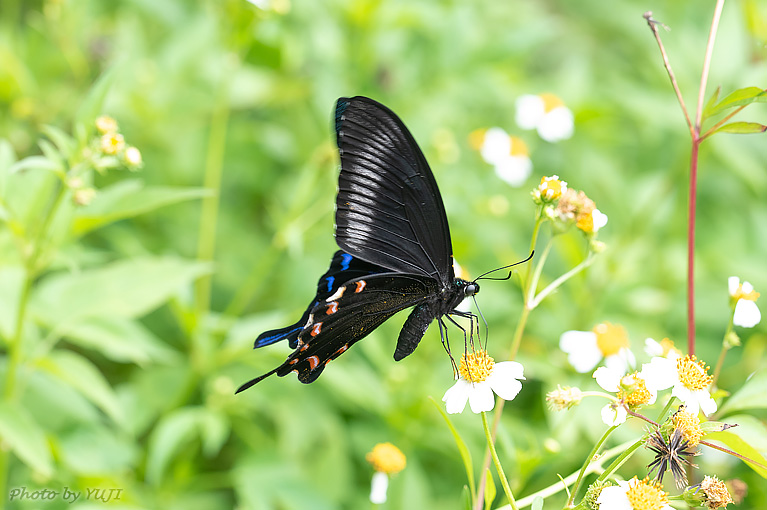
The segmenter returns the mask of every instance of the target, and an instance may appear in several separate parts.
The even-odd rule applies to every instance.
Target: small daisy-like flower
[[[594,327],[592,331],[587,332],[581,331],[565,331],[560,338],[560,348],[568,354],[568,360],[578,372],[583,373],[593,370],[604,357],[606,366],[616,372],[625,373],[629,366],[634,366],[635,358],[629,349],[629,340],[625,329],[621,326],[605,322]]]
[[[476,130],[469,135],[470,145],[479,151],[484,161],[493,165],[496,173],[499,177],[513,187],[519,187],[526,181],[532,171],[532,164],[526,144],[520,138],[510,135],[500,128],[495,127],[484,130]]]
[[[79,206],[85,206],[91,203],[97,192],[94,188],[88,187],[77,189],[73,192],[72,199],[75,204]]]
[[[712,381],[712,377],[708,373],[708,368],[703,361],[696,361],[695,355],[673,359],[657,357],[653,358],[649,363],[643,365],[641,373],[647,383],[648,389],[655,391],[662,390],[673,387],[672,395],[678,398],[686,405],[689,412],[696,415],[701,410],[706,416],[716,411],[717,404],[708,392],[708,388]]]
[[[558,411],[572,408],[580,403],[583,397],[582,391],[578,388],[565,386],[564,388],[558,385],[557,389],[546,394],[546,399],[549,409]]]
[[[658,471],[656,481],[660,484],[667,469],[671,470],[677,487],[682,489],[687,483],[687,478],[684,466],[698,467],[692,464],[688,458],[700,454],[689,443],[685,438],[681,430],[677,428],[672,432],[667,441],[662,432],[657,430],[652,433],[644,446],[655,453],[655,459],[648,466],[650,476],[657,467]]]
[[[381,504],[386,502],[387,498],[389,475],[397,473],[403,470],[406,465],[406,457],[398,448],[390,443],[378,443],[366,456],[366,460],[373,466],[375,472],[372,479],[371,486],[370,501],[375,504]]]
[[[103,135],[100,140],[100,147],[102,152],[107,155],[115,155],[124,149],[125,145],[124,138],[121,134],[114,132],[110,132]]]
[[[647,478],[640,480],[635,477],[628,481],[617,480],[618,486],[603,487],[597,499],[600,510],[674,510],[668,503],[668,493],[663,490],[660,484]]]
[[[685,405],[681,405],[676,413],[672,417],[672,423],[675,429],[680,431],[684,439],[688,442],[690,447],[696,447],[700,442],[700,440],[705,434],[701,427],[698,415],[687,412]]]
[[[659,342],[650,337],[645,340],[645,353],[652,357],[661,357],[675,359],[682,356],[682,352],[677,348],[675,347],[673,342],[666,337]]]
[[[540,184],[533,192],[533,196],[536,202],[552,202],[560,198],[561,195],[567,191],[567,182],[560,180],[558,175],[553,175],[549,177],[546,176],[542,177]]]
[[[576,224],[577,228],[588,234],[597,233],[600,229],[606,225],[609,217],[594,207],[590,212],[585,212],[578,217]]]
[[[760,294],[756,292],[750,283],[745,281],[741,283],[738,277],[733,276],[728,279],[728,288],[732,303],[734,307],[733,324],[741,327],[752,328],[760,322],[761,318],[761,314],[759,309],[755,302]]]
[[[459,368],[459,377],[455,384],[447,390],[442,400],[446,403],[446,411],[451,414],[460,413],[464,410],[467,400],[473,413],[479,413],[492,410],[495,402],[493,392],[505,400],[513,400],[522,388],[520,380],[524,380],[523,373],[523,367],[520,363],[511,361],[497,363],[483,350],[478,350],[474,352],[462,355]]]
[[[609,426],[616,426],[626,421],[627,415],[626,407],[633,409],[646,405],[654,403],[657,397],[657,393],[648,390],[644,381],[638,372],[624,375],[607,367],[599,367],[593,375],[599,385],[607,391],[616,393],[616,401],[608,404],[602,408],[601,415],[603,422]]]
[[[600,506],[599,507],[598,499],[603,489],[614,485],[611,481],[607,480],[602,481],[596,480],[595,482],[588,486],[584,500],[589,508],[593,510],[599,510]]]
[[[551,93],[545,93],[538,95],[522,95],[516,101],[516,113],[515,120],[521,129],[536,129],[540,137],[549,142],[557,142],[571,137],[574,129],[574,119],[571,110],[565,106],[561,99]]]
[[[690,487],[684,492],[684,499],[692,505],[703,506],[711,510],[724,508],[730,503],[734,502],[726,484],[715,476],[710,476],[706,475],[701,483]]]
[[[140,151],[135,147],[131,146],[126,148],[123,154],[123,157],[127,166],[132,169],[136,169],[142,165],[142,157]]]
[[[102,135],[104,134],[116,132],[118,130],[118,126],[116,120],[109,116],[101,116],[96,119],[95,124],[97,129]]]

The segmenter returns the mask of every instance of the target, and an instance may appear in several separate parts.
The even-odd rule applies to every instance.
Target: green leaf
[[[61,273],[45,278],[35,290],[30,303],[35,314],[44,324],[66,330],[82,319],[100,316],[127,318],[140,317],[161,305],[182,288],[189,286],[197,277],[212,272],[212,266],[207,263],[189,261],[173,257],[146,257],[121,261],[99,268],[76,273]]]
[[[17,159],[12,146],[7,140],[3,139],[0,142],[0,197],[5,197],[7,176],[11,173],[11,168]]]
[[[704,108],[703,118],[705,119],[711,115],[710,111],[711,111],[714,105],[719,98],[721,90],[721,86],[718,86],[706,104]]]
[[[25,276],[25,270],[20,266],[4,266],[0,268],[0,336],[7,339],[12,337],[15,331],[20,297]]]
[[[210,410],[203,407],[186,407],[175,411],[165,416],[155,428],[149,441],[146,472],[147,481],[152,484],[159,485],[166,470],[172,459],[180,450],[198,435],[202,440],[203,454],[210,456],[217,454],[227,437],[229,432],[228,423],[222,414]]]
[[[106,357],[118,362],[130,362],[142,365],[152,362],[167,362],[178,359],[179,355],[176,351],[165,344],[139,322],[114,316],[99,316],[84,319],[77,323],[64,328],[60,333],[73,343],[82,347],[98,351]]]
[[[720,418],[736,411],[741,411],[749,409],[767,409],[767,370],[752,374],[746,381],[743,386],[730,397],[719,410],[717,414]]]
[[[39,361],[39,367],[65,382],[78,391],[96,405],[116,423],[122,425],[124,418],[122,409],[113,390],[108,382],[92,362],[80,355],[70,351],[54,350],[49,353],[47,357]]]
[[[47,478],[53,476],[53,460],[48,442],[43,431],[24,408],[17,402],[0,402],[0,434],[3,444],[8,445],[23,462],[32,469]]]
[[[484,496],[485,500],[484,502],[485,510],[489,510],[491,508],[492,504],[495,499],[497,492],[496,486],[494,482],[492,474],[490,470],[491,469],[487,469],[485,481],[485,494]]]
[[[473,470],[473,466],[470,452],[468,448],[458,432],[453,425],[447,414],[442,407],[433,397],[429,397],[444,419],[448,426],[454,438],[463,462],[472,495],[476,494]]]
[[[747,105],[756,102],[767,102],[767,91],[757,87],[747,87],[734,91],[717,104],[713,106],[706,112],[707,116],[711,116],[716,115],[727,109],[739,106]]]
[[[763,466],[767,466],[767,460],[762,452],[767,452],[767,427],[758,419],[749,415],[736,415],[728,418],[729,421],[739,425],[724,431],[707,433],[705,437],[705,441],[718,441],[723,443],[733,451],[757,462]],[[762,477],[767,479],[767,467],[760,467],[749,462],[743,461]]]
[[[116,221],[137,216],[174,203],[210,196],[212,191],[204,188],[144,187],[142,182],[138,180],[124,180],[101,190],[89,205],[79,209],[75,218],[73,229],[76,235],[81,235]]]
[[[50,138],[57,148],[59,152],[65,159],[69,159],[73,155],[75,148],[75,140],[68,134],[62,130],[52,125],[46,125],[42,127],[42,131]]]
[[[728,123],[721,126],[710,134],[721,132],[740,134],[749,134],[762,133],[767,131],[767,126],[758,123],[750,122],[731,122],[733,123]]]
[[[77,112],[75,119],[75,123],[83,127],[85,131],[81,131],[81,136],[88,137],[95,127],[95,119],[102,113],[104,101],[116,75],[116,67],[112,67],[103,73],[92,86]]]
[[[10,173],[17,173],[26,170],[46,170],[51,172],[63,179],[65,178],[65,171],[63,165],[60,161],[55,161],[44,156],[29,156],[11,165],[10,169]]]

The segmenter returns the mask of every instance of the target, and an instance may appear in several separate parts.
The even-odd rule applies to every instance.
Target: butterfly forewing
[[[383,105],[364,97],[339,98],[336,109],[336,130],[341,162],[336,214],[336,240],[342,249],[362,259],[397,272],[429,275],[445,284],[453,280],[451,240],[443,203],[433,175],[420,149],[408,130],[397,116]]]

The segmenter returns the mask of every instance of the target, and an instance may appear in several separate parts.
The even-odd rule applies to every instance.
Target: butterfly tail
[[[268,377],[278,372],[282,367],[282,366],[276,368],[271,371],[266,373],[243,384],[236,390],[235,395],[243,391],[248,389],[259,382]]]

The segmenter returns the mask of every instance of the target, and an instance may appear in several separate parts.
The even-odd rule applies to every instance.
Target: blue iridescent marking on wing
[[[287,331],[282,330],[277,333],[276,334],[257,339],[255,343],[254,348],[258,348],[275,343],[285,338],[293,333],[299,332],[303,329],[303,325]]]
[[[344,270],[348,270],[353,257],[352,255],[344,253],[341,257],[342,260],[341,265],[341,269]]]
[[[335,277],[331,276],[330,276],[326,278],[327,286],[327,292],[331,292],[332,290],[332,286],[335,280]]]

